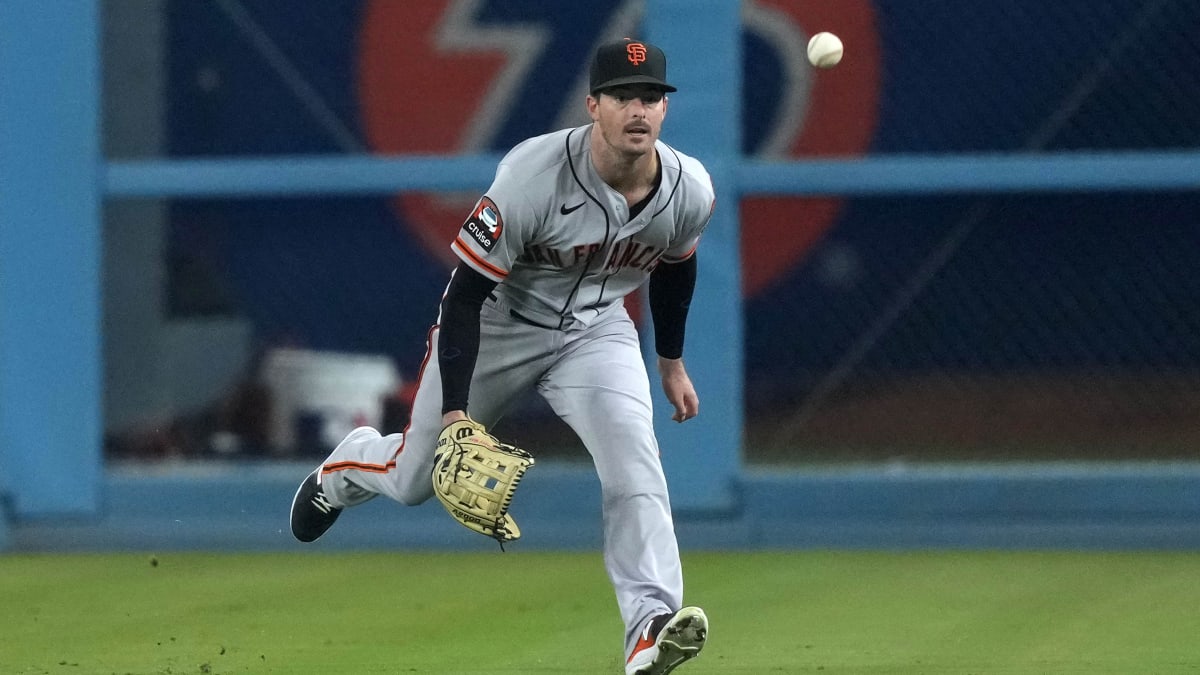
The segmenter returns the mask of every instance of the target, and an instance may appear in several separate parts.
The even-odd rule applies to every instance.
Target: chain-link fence
[[[1200,95],[1200,6],[1186,0],[1071,0],[1055,2],[1008,0],[968,4],[942,1],[913,3],[902,0],[881,0],[874,3],[883,46],[880,61],[885,87],[880,102],[881,127],[874,152],[919,152],[1190,149],[1200,148],[1200,124],[1192,102]]]
[[[750,302],[747,309],[748,405],[751,416],[748,455],[781,458],[968,457],[972,459],[1195,456],[1200,424],[1200,283],[1193,272],[1200,261],[1200,194],[1154,193],[856,200],[848,203],[842,225],[814,248],[796,275]]]

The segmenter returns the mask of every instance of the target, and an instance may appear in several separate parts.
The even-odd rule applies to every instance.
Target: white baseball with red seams
[[[811,64],[820,68],[831,68],[840,63],[844,52],[844,46],[841,39],[835,34],[828,32],[819,32],[811,37],[807,46],[807,56]]]
[[[469,415],[487,427],[497,422],[522,392],[534,387],[579,437],[592,456],[602,486],[604,559],[625,625],[627,653],[649,617],[682,604],[683,580],[666,485],[653,427],[650,386],[636,329],[624,308],[623,297],[643,285],[659,261],[681,261],[691,257],[712,213],[715,191],[701,163],[658,140],[654,145],[661,167],[661,183],[647,205],[632,219],[626,198],[603,181],[594,168],[590,148],[592,124],[536,137],[514,147],[501,162],[492,183],[451,246],[460,259],[478,273],[499,283],[481,310],[479,354],[471,382]],[[323,490],[336,507],[351,506],[381,494],[406,504],[420,504],[432,496],[430,474],[442,417],[442,388],[437,357],[439,327],[432,327],[408,427],[403,434],[359,433],[340,444],[323,466]]]

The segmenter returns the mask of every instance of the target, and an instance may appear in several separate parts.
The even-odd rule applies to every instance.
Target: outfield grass
[[[510,553],[434,554],[224,554],[0,555],[0,674],[140,674],[302,673],[309,675],[392,673],[483,674],[564,673],[620,673],[621,626],[598,553],[526,553],[515,547]],[[702,656],[678,671],[680,675],[800,673],[957,673],[1200,673],[1200,554],[1170,553],[792,552],[784,553],[684,553],[689,602],[704,606],[712,620],[710,642]]]

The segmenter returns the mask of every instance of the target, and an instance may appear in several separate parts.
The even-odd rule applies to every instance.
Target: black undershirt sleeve
[[[470,382],[478,355],[480,336],[479,314],[483,304],[497,283],[485,277],[464,263],[460,263],[455,271],[441,304],[438,359],[443,395],[442,414],[454,410],[467,410]]]
[[[697,277],[697,260],[694,254],[686,260],[675,263],[659,263],[650,276],[648,294],[654,329],[656,351],[659,356],[675,360],[682,356],[685,331],[685,324]]]

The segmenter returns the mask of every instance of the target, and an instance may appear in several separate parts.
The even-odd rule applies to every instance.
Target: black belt
[[[559,327],[542,324],[532,320],[522,315],[515,310],[509,309],[510,316],[515,319],[531,326],[552,330],[559,330]]]

